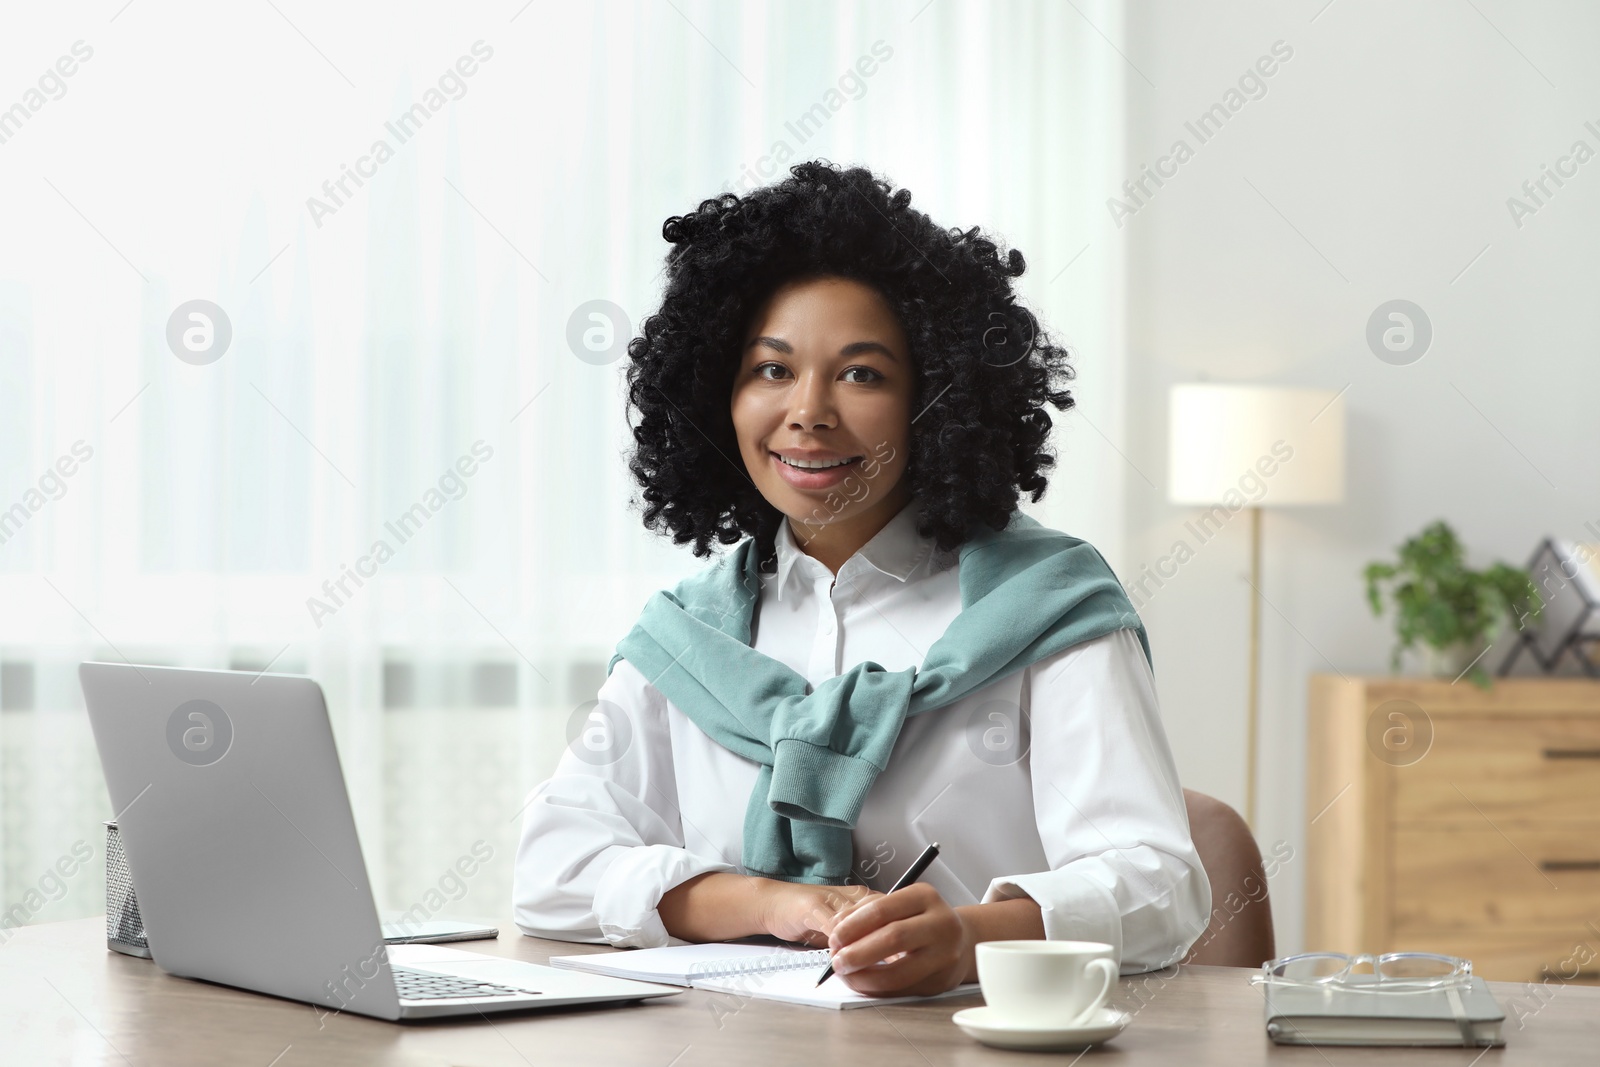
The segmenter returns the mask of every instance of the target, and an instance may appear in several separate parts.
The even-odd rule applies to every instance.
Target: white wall
[[[1343,389],[1348,429],[1348,489],[1344,506],[1267,511],[1263,619],[1261,842],[1302,844],[1307,816],[1304,785],[1307,676],[1312,672],[1383,673],[1392,630],[1364,607],[1359,569],[1435,518],[1448,519],[1466,542],[1474,566],[1496,558],[1522,565],[1545,533],[1597,539],[1583,524],[1600,521],[1597,324],[1600,314],[1600,158],[1590,160],[1517,226],[1506,201],[1581,140],[1600,152],[1600,75],[1592,59],[1600,37],[1600,7],[1579,3],[1520,5],[1507,0],[1261,2],[1134,4],[1127,13],[1128,177],[1184,139],[1197,151],[1120,229],[1108,214],[1104,232],[1127,243],[1130,323],[1127,436],[1121,449],[1149,479],[1130,477],[1127,578],[1168,551],[1194,512],[1165,503],[1167,388],[1200,378]],[[1142,609],[1151,635],[1166,723],[1186,784],[1243,805],[1248,524],[1242,512]],[[1365,344],[1365,323],[1377,305],[1399,297],[1421,305],[1435,330],[1430,350],[1411,366],[1382,363]],[[1206,144],[1185,129],[1280,39],[1294,52]],[[1302,948],[1303,868],[1291,862],[1273,886],[1280,950]]]

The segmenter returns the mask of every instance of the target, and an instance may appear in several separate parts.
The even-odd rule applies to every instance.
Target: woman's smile
[[[790,450],[770,452],[776,471],[789,485],[802,490],[823,490],[838,485],[858,470],[864,456]]]

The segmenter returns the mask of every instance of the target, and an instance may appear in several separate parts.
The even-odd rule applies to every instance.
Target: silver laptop
[[[383,1019],[394,1020],[631,1001],[682,993],[677,987],[570,971],[433,945],[385,945],[322,692],[315,680],[298,676],[87,662],[79,666],[80,681],[153,958],[167,972]]]

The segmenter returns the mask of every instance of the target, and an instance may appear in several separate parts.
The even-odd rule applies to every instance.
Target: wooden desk
[[[622,1064],[657,1067],[709,1064],[814,1067],[1071,1063],[1076,1056],[1004,1052],[977,1044],[949,1021],[953,1011],[982,1003],[977,995],[928,1004],[832,1011],[725,997],[694,990],[657,1002],[431,1023],[389,1023],[346,1015],[324,1015],[311,1006],[165,975],[152,963],[105,950],[103,918],[21,928],[0,952],[0,1062],[15,1064],[248,1065],[258,1067],[317,1065],[458,1065],[462,1067],[521,1067],[575,1064]],[[1088,1062],[1245,1065],[1273,1061],[1315,1066],[1398,1062],[1466,1067],[1480,1053],[1462,1049],[1376,1050],[1275,1047],[1264,1035],[1261,997],[1240,968],[1184,967],[1172,977],[1134,976],[1122,980],[1114,1003],[1138,1014],[1121,1036],[1085,1057]],[[1590,1062],[1600,1042],[1600,989],[1561,987],[1519,1031],[1508,1006],[1519,987],[1495,984],[1496,994],[1508,1011],[1508,1047],[1482,1053],[1482,1067]],[[554,955],[611,949],[527,938],[507,923],[499,940],[464,943],[463,948],[539,963]]]

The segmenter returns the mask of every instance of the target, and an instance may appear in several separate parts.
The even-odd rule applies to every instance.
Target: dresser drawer
[[[1553,989],[1562,984],[1600,985],[1600,936],[1593,928],[1577,927],[1563,934],[1535,931],[1522,934],[1477,934],[1459,931],[1397,934],[1386,951],[1427,951],[1462,957],[1473,961],[1473,973],[1490,981],[1548,983]]]
[[[1442,715],[1432,718],[1433,740],[1428,752],[1415,763],[1393,769],[1391,818],[1396,822],[1444,821],[1482,824],[1486,817],[1498,824],[1509,821],[1534,822],[1600,820],[1600,718],[1572,716],[1501,717],[1469,715]]]
[[[1489,946],[1502,976],[1543,959],[1569,937],[1587,937],[1600,950],[1600,763],[1600,678],[1502,678],[1485,690],[1464,681],[1317,674],[1310,680],[1306,752],[1305,942],[1312,947],[1375,951],[1408,940],[1406,947],[1438,947],[1443,938]],[[1426,724],[1426,749],[1417,727]]]
[[[1479,816],[1476,826],[1393,827],[1392,919],[1394,932],[1457,929],[1578,929],[1600,916],[1600,821],[1550,828],[1509,824],[1490,826]]]

